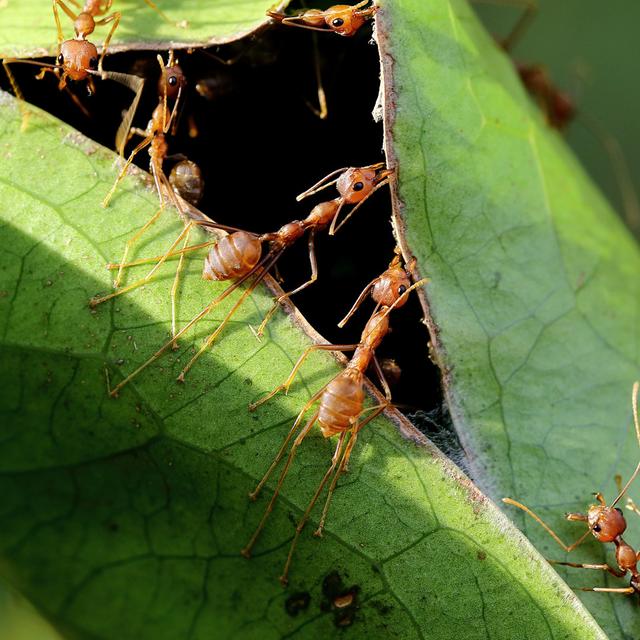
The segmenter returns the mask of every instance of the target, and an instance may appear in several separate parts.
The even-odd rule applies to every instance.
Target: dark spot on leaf
[[[486,559],[487,555],[484,551],[479,550],[477,553],[477,558],[482,561]]]
[[[297,616],[299,612],[304,611],[308,608],[310,601],[310,594],[307,592],[300,592],[292,595],[285,601],[285,609],[288,614],[293,617]]]
[[[358,596],[360,589],[357,585],[346,588],[342,579],[338,573],[334,571],[328,574],[324,579],[322,585],[322,590],[324,598],[320,605],[321,611],[334,613],[334,625],[339,628],[349,626],[353,624],[358,607]]]

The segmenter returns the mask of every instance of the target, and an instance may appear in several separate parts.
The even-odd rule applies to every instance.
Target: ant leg
[[[172,244],[166,254],[164,254],[147,274],[142,278],[105,296],[92,299],[89,304],[91,308],[95,308],[96,306],[132,290],[141,286],[149,282],[160,267],[165,261],[168,256],[182,240],[187,233],[190,227],[186,225],[183,230]],[[138,232],[131,241],[137,240],[146,230],[150,226],[157,220],[163,210],[161,207],[156,213]],[[129,250],[130,246],[128,241],[125,251]],[[176,333],[172,331],[172,336]]]
[[[577,563],[558,561],[552,560],[548,560],[549,563],[553,565],[567,566],[575,568],[579,568],[599,570],[607,571],[607,572],[616,577],[621,578],[626,575],[626,571],[618,570],[606,564],[599,564]]]
[[[344,442],[347,432],[344,432],[340,434],[332,460],[330,465],[318,486],[303,515],[299,521],[296,527],[294,536],[290,544],[288,555],[283,570],[282,574],[279,579],[283,586],[288,585],[288,575],[293,556],[299,537],[307,522],[313,508],[324,488],[327,482],[333,473],[340,459]]]
[[[62,0],[53,0],[53,8],[56,19],[56,24],[60,25],[59,15],[57,9],[58,6],[62,8],[66,15],[73,21],[75,21],[78,15],[73,12]],[[59,34],[59,43],[63,42],[62,30],[60,27]]]
[[[138,153],[152,142],[152,137],[147,137],[139,143],[132,151],[124,165],[111,189],[105,197],[101,205],[105,208],[108,207],[109,203],[115,192],[119,183],[121,182],[133,160]]]
[[[123,115],[122,120],[116,133],[115,147],[118,152],[120,157],[124,159],[124,149],[132,134],[132,122],[138,107],[144,86],[144,80],[135,75],[127,74],[121,74],[117,72],[107,71],[109,72],[103,72],[102,77],[112,79],[126,86],[134,92],[134,97],[129,107]]]
[[[358,346],[357,344],[345,345],[323,344],[308,346],[299,358],[285,382],[277,386],[268,394],[256,402],[249,405],[249,411],[254,411],[258,406],[262,405],[281,391],[288,392],[289,388],[303,363],[308,356],[314,351],[320,350],[331,351],[354,351]]]
[[[176,311],[176,302],[180,278],[181,272],[183,268],[185,254],[183,251],[180,255],[173,282],[170,295],[171,305],[171,330],[172,336],[175,336],[177,332]],[[186,232],[184,236],[183,249],[187,249],[189,240],[190,233],[194,225],[188,222],[185,227]],[[177,340],[175,341],[172,347],[174,350],[178,348]]]
[[[530,509],[524,505],[510,498],[502,498],[502,501],[507,504],[517,507],[526,513],[542,526],[561,547],[568,553],[572,551],[584,541],[591,531],[590,529],[587,529],[581,537],[573,543],[569,545],[565,544],[553,530],[536,514]],[[569,514],[568,513],[567,519],[576,520],[586,520],[586,517],[578,518],[578,514]],[[568,516],[575,516],[570,519]]]
[[[61,45],[64,40],[60,19],[58,11],[58,3],[66,13],[74,22],[77,16],[73,14],[67,6],[60,0],[53,0],[52,6],[57,30],[57,56],[60,56]]]
[[[264,269],[262,273],[258,273],[253,281],[241,295],[224,318],[220,324],[212,334],[210,334],[198,351],[191,359],[183,369],[177,378],[178,382],[184,382],[185,376],[204,352],[210,348],[231,318],[244,301],[253,291],[266,274]]]
[[[308,101],[304,100],[310,109],[319,119],[324,120],[328,117],[328,110],[326,96],[323,85],[320,64],[320,59],[316,34],[312,34],[312,38],[314,61],[314,70],[316,78],[318,105],[318,109]]]
[[[5,71],[17,100],[18,107],[22,118],[21,127],[21,131],[25,131],[28,125],[30,113],[26,106],[23,94],[8,65],[16,60],[10,58],[6,58],[2,60]]]
[[[315,244],[314,239],[315,235],[312,231],[309,236],[308,245],[311,273],[310,279],[295,289],[281,295],[275,299],[271,308],[265,316],[257,331],[257,336],[262,337],[267,324],[282,302],[311,285],[316,281],[318,276],[317,261],[315,253]]]
[[[632,391],[632,409],[634,425],[637,439],[640,445],[640,421],[638,415],[638,394],[640,387],[640,382],[636,381],[633,386]],[[633,473],[616,498],[609,506],[614,507],[617,503],[625,494],[629,487],[640,472],[640,462],[636,467]]]
[[[168,342],[163,345],[157,352],[119,383],[110,393],[111,397],[117,397],[120,390],[147,367],[156,360],[173,345],[173,343],[185,333],[194,325],[209,314],[217,305],[248,279],[255,274],[256,269],[265,264],[270,257],[269,253],[252,271],[239,279],[228,287],[218,296],[194,317]],[[277,253],[276,259],[281,254]]]
[[[537,0],[472,0],[473,2],[501,6],[516,7],[523,11],[507,36],[498,42],[506,52],[510,52],[514,47],[530,26],[537,14],[538,8]]]
[[[390,405],[386,404],[375,407],[369,407],[375,411],[363,421],[354,427],[352,431],[352,435],[348,443],[341,463],[334,477],[330,486],[319,524],[313,535],[321,538],[330,506],[333,495],[337,485],[338,480],[341,474],[347,471],[348,464],[351,453],[357,439],[358,432],[371,421],[377,417],[381,412]]]
[[[299,22],[302,16],[294,16],[282,17],[278,16],[275,12],[266,12],[269,16],[274,18],[282,24],[286,26],[296,27],[319,32],[326,33],[330,31],[330,29],[323,27],[315,27]]]
[[[176,22],[172,20],[151,0],[144,0],[147,5],[159,15],[167,22],[179,28],[186,28],[189,26],[187,20],[183,20]]]
[[[612,588],[596,587],[590,588],[586,587],[582,587],[578,590],[592,592],[597,592],[614,593],[624,595],[632,595],[635,591],[634,587],[620,588]]]
[[[377,358],[374,353],[373,362],[374,368],[383,388],[383,391],[386,399],[389,404],[391,403],[391,392],[390,388],[383,371]]]
[[[296,438],[292,446],[282,471],[281,472],[273,495],[265,510],[262,518],[256,530],[245,547],[240,551],[244,557],[249,558],[253,547],[259,536],[272,510],[285,478],[295,457],[297,450],[307,435],[318,418],[319,412],[316,411]]]
[[[272,463],[262,478],[253,491],[249,493],[249,497],[252,501],[256,500],[264,486],[282,458],[287,448],[288,444],[300,425],[306,413],[311,407],[321,396],[328,385],[325,385],[311,397],[303,407],[297,416],[295,421],[289,432],[283,441],[281,446]]]
[[[144,258],[125,263],[108,263],[105,267],[110,270],[124,268],[128,268],[145,264],[155,263],[163,257],[160,255],[149,258]],[[177,251],[173,251],[166,254],[168,258],[177,256],[181,256],[190,252],[211,246],[217,244],[218,240],[209,241],[183,248]]]
[[[95,24],[104,25],[113,22],[113,23],[103,43],[102,52],[99,59],[98,66],[98,73],[102,75],[103,71],[102,67],[104,58],[106,54],[110,41],[119,24],[121,17],[121,13],[116,11],[114,13],[99,21]]]

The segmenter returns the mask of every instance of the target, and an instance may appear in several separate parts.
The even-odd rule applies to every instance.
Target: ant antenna
[[[638,404],[637,399],[640,382],[636,381],[633,386],[632,391],[632,407],[633,417],[637,440],[640,446],[640,427],[638,415]],[[625,494],[629,487],[640,472],[640,463],[638,463],[632,475],[620,492],[614,501],[610,506],[614,507]]]

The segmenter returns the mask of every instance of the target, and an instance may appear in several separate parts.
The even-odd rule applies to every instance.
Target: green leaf
[[[511,62],[503,55],[464,2],[402,0],[382,3],[376,27],[383,64],[387,156],[400,168],[395,219],[407,251],[417,256],[420,273],[432,278],[424,300],[451,414],[470,461],[473,476],[494,499],[510,495],[536,510],[568,543],[578,538],[585,528],[563,520],[564,511],[584,511],[593,491],[601,490],[610,501],[615,497],[614,473],[628,477],[640,456],[631,421],[631,386],[640,373],[640,253],[635,242],[555,132],[549,130],[515,76]],[[581,597],[612,638],[638,637],[640,626],[635,599],[591,593]],[[624,587],[629,583],[594,571],[571,569],[564,572],[570,585]],[[564,553],[534,521],[521,519],[526,534],[550,558],[563,559]],[[568,559],[577,562],[603,562],[606,550],[592,538]],[[628,540],[633,544],[640,542],[638,518],[630,513]],[[509,515],[518,520],[522,514],[509,508]]]
[[[110,52],[134,49],[152,49],[185,48],[227,43],[239,39],[256,30],[268,20],[264,12],[275,4],[264,0],[177,0],[171,2],[160,0],[155,4],[170,20],[165,19],[142,0],[115,0],[112,11],[118,11],[123,15],[109,47]],[[51,4],[37,0],[22,0],[18,2],[8,1],[0,4],[0,57],[18,57],[25,58],[52,55],[56,52],[57,32]],[[98,26],[90,38],[98,47],[104,40],[110,25]],[[73,23],[60,11],[63,34],[66,39],[74,36]],[[187,21],[187,28],[178,26],[170,21],[180,22]],[[282,8],[288,4],[288,0],[278,3]]]
[[[337,489],[323,541],[312,538],[310,525],[303,533],[293,563],[290,588],[283,590],[278,581],[294,526],[328,464],[333,446],[317,433],[305,441],[251,561],[238,553],[259,521],[270,492],[251,504],[246,495],[265,471],[300,406],[339,368],[327,354],[313,356],[293,390],[250,415],[246,405],[282,380],[308,342],[302,319],[279,313],[268,327],[268,337],[259,343],[251,331],[271,304],[267,290],[258,290],[241,309],[219,343],[205,355],[180,387],[174,376],[230,302],[168,356],[142,374],[113,401],[105,393],[105,366],[115,378],[130,371],[167,339],[172,270],[167,267],[155,283],[91,312],[86,301],[97,292],[109,290],[110,277],[103,265],[120,255],[125,239],[153,213],[158,198],[136,178],[129,178],[107,211],[99,204],[115,175],[112,155],[47,115],[37,111],[23,135],[15,102],[4,94],[0,114],[0,199],[12,206],[3,208],[0,315],[2,346],[0,442],[0,571],[69,636],[82,638],[289,637],[319,638],[334,634],[338,611],[323,611],[322,580],[337,571],[347,586],[357,585],[357,609],[349,637],[451,638],[452,630],[464,629],[465,638],[604,638],[575,597],[487,498],[400,416],[375,421],[362,432],[346,475]],[[225,287],[202,281],[200,255],[189,262],[178,304],[182,324]],[[182,226],[169,210],[137,250],[141,256],[160,252]],[[310,595],[309,607],[294,617],[285,611],[286,601],[302,592]]]

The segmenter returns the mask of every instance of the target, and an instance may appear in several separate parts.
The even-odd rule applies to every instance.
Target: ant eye
[[[601,531],[601,529],[600,525],[597,524],[593,526],[592,530],[597,533]]]
[[[337,18],[332,21],[332,26],[336,27],[340,27],[343,26],[344,22],[345,21],[341,18]]]
[[[178,81],[176,76],[170,76],[168,79],[168,84],[171,86],[176,86]]]
[[[96,69],[98,65],[98,60],[96,57],[92,57],[90,60],[89,64],[89,68],[92,69]]]
[[[354,184],[352,188],[353,188],[354,191],[361,191],[364,187],[364,183],[360,181]]]
[[[63,54],[59,54],[57,58],[57,62],[60,66],[61,65],[64,63],[64,58]]]
[[[404,284],[402,285],[400,285],[398,289],[398,293],[399,295],[403,295],[406,292],[407,288]]]

